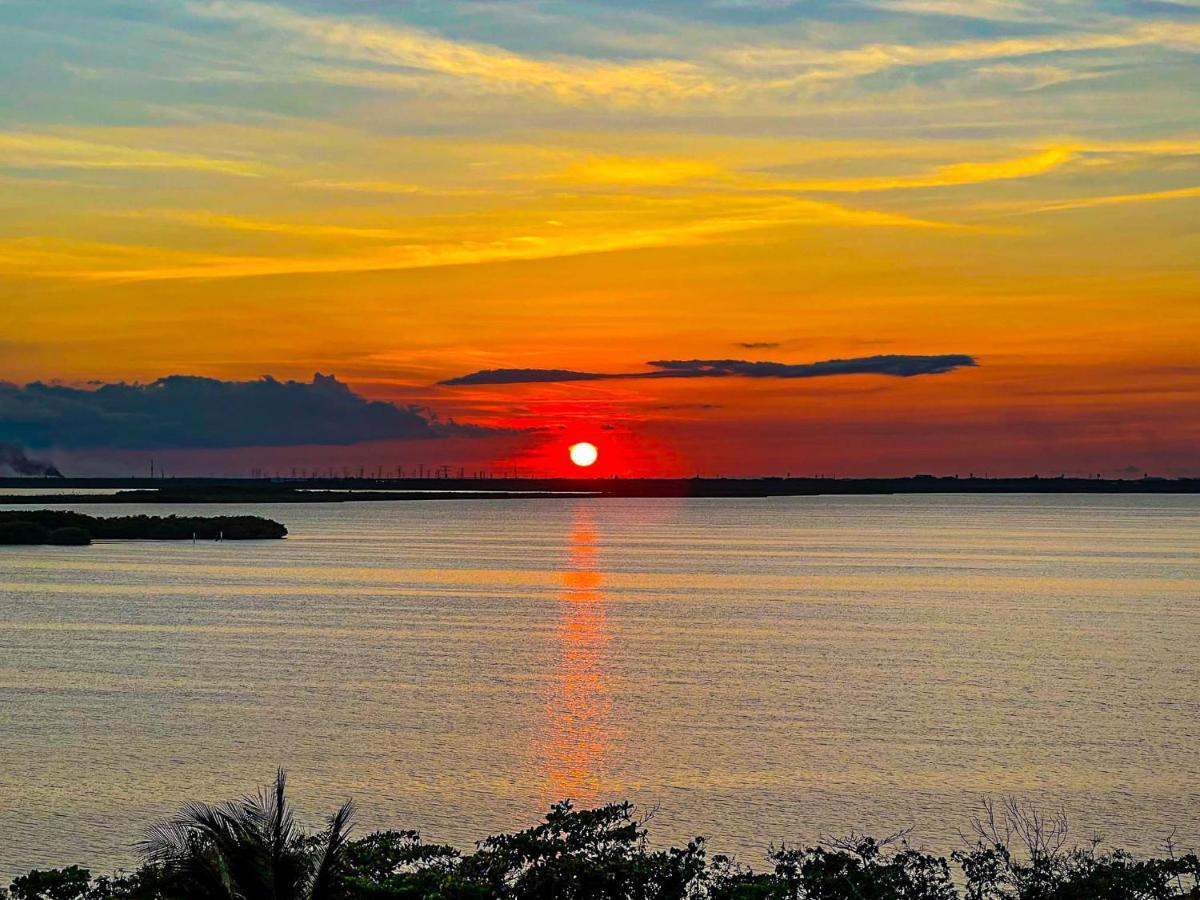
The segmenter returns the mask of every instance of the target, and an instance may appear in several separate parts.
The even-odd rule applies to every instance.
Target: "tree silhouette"
[[[344,803],[328,820],[326,829],[314,835],[306,835],[297,824],[292,806],[286,798],[286,773],[279,769],[274,784],[244,798],[215,805],[189,801],[176,818],[153,827],[139,846],[146,864],[160,867],[172,889],[169,894],[187,900],[194,898],[240,900],[244,898],[271,898],[275,900],[327,900],[333,898],[349,835],[353,803]]]

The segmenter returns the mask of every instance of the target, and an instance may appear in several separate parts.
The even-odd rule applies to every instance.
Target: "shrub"
[[[49,530],[36,523],[23,520],[11,520],[0,523],[0,544],[19,545],[33,545],[46,543],[49,536]]]
[[[12,900],[82,900],[88,896],[91,883],[90,871],[74,866],[62,869],[34,870],[15,879],[10,886]]]
[[[82,532],[94,539],[189,540],[194,536],[204,541],[221,537],[229,540],[278,539],[287,536],[287,528],[278,522],[255,516],[190,517],[141,515],[113,517],[95,517],[71,511],[47,510],[30,510],[12,511],[0,510],[0,543],[46,543],[50,533],[63,529]]]
[[[61,546],[82,546],[91,544],[91,536],[86,530],[76,527],[62,527],[50,532],[46,542],[52,545]]]
[[[974,821],[975,842],[951,857],[959,868],[956,884],[947,859],[910,848],[901,833],[879,841],[859,834],[810,846],[784,846],[770,851],[771,870],[757,872],[721,855],[708,860],[702,838],[663,852],[649,848],[644,819],[636,819],[628,802],[579,811],[566,802],[554,805],[541,824],[523,831],[486,838],[468,855],[446,846],[423,844],[415,831],[385,831],[347,842],[350,806],[343,806],[321,831],[307,832],[298,825],[286,798],[282,771],[272,790],[221,805],[190,803],[176,819],[155,827],[143,847],[146,864],[130,875],[92,879],[84,869],[35,870],[11,883],[12,900],[744,900],[1200,900],[1200,862],[1194,854],[1139,860],[1121,851],[1099,852],[1096,843],[1081,849],[1067,846],[1065,820],[1027,812],[1015,804],[985,807],[985,816]]]

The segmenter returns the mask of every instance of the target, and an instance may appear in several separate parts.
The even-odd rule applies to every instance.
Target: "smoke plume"
[[[15,444],[0,442],[0,472],[7,470],[18,476],[51,477],[62,477],[61,472],[52,464],[46,461],[30,458],[21,447]]]

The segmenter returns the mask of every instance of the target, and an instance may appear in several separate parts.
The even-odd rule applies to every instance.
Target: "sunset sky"
[[[140,471],[150,455],[179,474],[301,467],[494,466],[560,472],[568,443],[587,439],[601,448],[597,474],[1200,474],[1200,3],[1028,0],[607,0],[603,2],[334,0],[0,0],[0,441],[16,441],[80,474]]]

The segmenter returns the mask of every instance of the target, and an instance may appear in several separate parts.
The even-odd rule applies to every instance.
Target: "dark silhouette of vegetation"
[[[95,517],[73,511],[41,510],[0,511],[0,544],[37,544],[82,545],[98,539],[185,540],[194,538],[204,540],[223,539],[234,540],[283,538],[287,533],[286,527],[275,521],[255,516],[218,516],[214,517],[150,516]]]
[[[55,529],[49,533],[46,543],[59,546],[79,546],[91,544],[91,534],[86,530],[76,526],[66,526]]]
[[[285,796],[286,776],[280,769],[273,785],[255,795],[217,805],[189,802],[175,819],[153,827],[140,846],[145,860],[164,876],[164,885],[173,896],[200,898],[273,898],[277,900],[327,900],[336,896],[341,883],[339,879],[353,807],[348,801],[331,816],[324,832],[306,837],[297,825],[293,811]]]
[[[44,871],[35,870],[14,880],[9,888],[12,900],[73,900],[89,896],[92,890],[92,880],[89,871],[75,866],[66,868]]]
[[[523,831],[486,838],[468,855],[448,846],[423,843],[417,831],[383,831],[350,841],[351,804],[340,807],[315,834],[302,831],[286,798],[284,773],[280,771],[273,785],[258,794],[218,805],[188,803],[175,819],[154,827],[140,846],[145,864],[132,874],[95,878],[79,867],[29,872],[11,882],[10,900],[377,900],[1175,900],[1200,898],[1200,862],[1194,853],[1177,855],[1169,843],[1164,857],[1140,860],[1120,850],[1102,851],[1097,840],[1082,848],[1068,846],[1065,820],[1028,811],[1015,804],[985,805],[962,849],[947,859],[910,847],[903,832],[878,840],[860,834],[803,847],[782,846],[769,851],[770,870],[756,871],[727,856],[708,857],[703,838],[682,847],[656,851],[648,846],[646,824],[627,802],[578,811],[568,801],[554,805],[542,823]]]
[[[0,544],[23,545],[33,545],[47,543],[50,535],[50,530],[44,526],[34,521],[30,521],[27,517],[7,519],[0,517]]]
[[[427,475],[405,477],[401,468],[378,476],[336,477],[331,472],[282,478],[68,478],[0,478],[0,502],[6,505],[148,503],[186,504],[380,502],[523,498],[536,499],[576,498],[581,495],[612,497],[738,497],[927,494],[1200,494],[1200,478],[1104,478],[1097,475],[1082,477],[1023,477],[999,478],[920,475],[892,478],[826,478],[822,477],[562,478],[509,470],[465,472],[460,466],[432,466]],[[68,488],[117,489],[115,495],[54,493]],[[3,494],[3,487],[46,489],[46,495]]]

